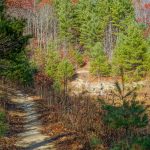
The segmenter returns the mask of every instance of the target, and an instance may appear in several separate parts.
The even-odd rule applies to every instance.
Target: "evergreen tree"
[[[148,48],[149,50],[149,44],[142,34],[142,31],[136,23],[130,25],[129,26],[125,33],[122,33],[119,38],[117,44],[115,51],[114,60],[113,58],[114,66],[114,71],[116,72],[119,70],[116,68],[123,68],[127,74],[128,73],[130,76],[132,73],[132,77],[136,79],[137,79],[141,76],[144,76],[146,72],[150,67],[150,62],[148,61],[149,57],[149,53]]]
[[[74,68],[72,64],[66,59],[64,59],[58,64],[57,71],[57,76],[59,80],[64,82],[70,78],[74,75]]]
[[[106,1],[93,1],[89,0],[85,1],[83,0],[79,0],[78,4],[76,5],[75,10],[74,12],[76,17],[74,18],[75,22],[76,30],[79,33],[78,40],[79,43],[85,47],[83,48],[89,49],[95,45],[95,42],[102,41],[103,33],[106,25],[107,15]]]
[[[74,73],[74,66],[70,63],[71,62],[67,59],[60,60],[61,57],[60,56],[58,52],[54,50],[50,50],[48,56],[48,60],[46,64],[45,69],[46,74],[54,80],[54,88],[59,90],[64,88],[61,85],[62,82],[64,86],[66,86],[68,79],[72,77]]]
[[[128,19],[133,18],[134,18],[134,10],[132,2],[132,0],[125,0],[127,1],[121,0],[107,0],[108,14],[106,15],[109,15],[109,21],[111,21],[113,25],[114,26],[118,28],[118,29],[122,31],[123,29],[124,31],[127,24],[128,20]]]
[[[90,0],[79,0],[76,4],[72,4],[70,0],[64,0],[66,1],[59,0],[55,0],[55,5],[58,18],[58,23],[60,35],[65,39],[69,39],[72,43],[74,43],[82,45],[85,49],[89,49],[95,45],[95,42],[103,42],[105,36],[105,32],[109,32],[106,30],[110,30],[111,29],[107,29],[110,24],[112,24],[111,31],[110,31],[113,36],[117,36],[115,32],[117,32],[125,30],[126,26],[126,22],[128,22],[129,18],[133,17],[134,11],[131,0],[124,1],[122,0]]]
[[[96,43],[95,45],[91,50],[91,57],[90,66],[90,70],[92,74],[100,76],[100,75],[105,76],[105,75],[109,75],[111,71],[110,66],[108,62],[107,56],[105,55],[104,50],[103,50],[101,45],[100,43]]]
[[[60,57],[57,51],[53,50],[50,50],[48,54],[47,61],[45,68],[45,71],[48,76],[54,79],[55,79],[57,71],[57,68],[60,61]]]
[[[147,147],[149,146],[148,142],[150,139],[148,135],[145,135],[145,137],[141,136],[140,131],[139,133],[135,132],[134,128],[135,129],[138,129],[146,127],[148,124],[148,118],[147,111],[147,107],[143,105],[143,104],[136,100],[136,95],[135,88],[127,91],[126,93],[125,90],[124,84],[123,82],[122,87],[117,81],[115,85],[116,89],[114,93],[114,102],[111,104],[101,101],[102,106],[102,110],[105,112],[102,119],[105,125],[107,125],[110,129],[114,129],[115,133],[118,129],[118,131],[124,131],[123,135],[119,140],[117,143],[113,143],[112,149],[114,150],[117,149],[124,149],[128,150],[132,149],[135,144],[139,145],[139,147]],[[143,143],[139,142],[142,141],[143,141]],[[119,103],[116,102],[120,101],[119,102]],[[136,134],[136,138],[135,136]]]
[[[59,34],[62,40],[66,40],[66,41],[70,40],[72,35],[71,34],[71,29],[73,22],[72,17],[71,17],[73,12],[72,5],[71,1],[69,0],[55,0],[55,4],[56,12],[58,19],[59,23],[58,24],[59,30]]]
[[[4,12],[2,12],[2,16],[0,18],[0,53],[0,58],[3,59],[9,59],[13,60],[15,55],[21,52],[22,51],[24,51],[24,49],[27,44],[27,42],[29,38],[29,36],[23,36],[24,26],[25,28],[25,22],[23,20],[19,20],[14,18],[10,18],[9,16],[6,16]]]
[[[57,83],[61,83],[63,83],[63,86],[63,87],[61,85],[61,89],[62,88],[64,92],[65,103],[67,100],[68,85],[68,81],[74,74],[74,68],[72,64],[66,59],[64,59],[58,64],[57,71]]]
[[[30,64],[27,58],[27,53],[26,55],[25,47],[27,44],[29,37],[30,36],[24,36],[23,33],[25,25],[25,23],[23,20],[19,20],[14,18],[12,18],[6,15],[4,7],[5,7],[4,2],[5,1],[1,1],[0,4],[0,12],[1,10],[0,17],[0,70],[1,68],[0,76],[4,76],[15,81],[18,81],[25,84],[28,83],[30,83],[32,80],[33,69],[30,66]]]

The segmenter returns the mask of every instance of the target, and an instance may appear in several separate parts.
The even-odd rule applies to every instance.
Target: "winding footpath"
[[[21,109],[23,109],[25,113],[24,114],[24,130],[23,132],[18,134],[18,142],[17,140],[16,146],[21,147],[21,149],[26,150],[54,150],[56,149],[53,140],[50,139],[50,137],[43,135],[40,131],[41,127],[41,123],[38,119],[39,114],[36,111],[36,105],[34,101],[31,97],[27,95],[22,93],[22,92],[18,90],[19,91],[15,91],[15,96],[11,96],[11,100],[16,103],[18,104],[18,108]]]

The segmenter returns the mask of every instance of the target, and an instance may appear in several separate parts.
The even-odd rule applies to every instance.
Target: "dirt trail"
[[[41,124],[40,120],[38,120],[38,118],[39,114],[36,111],[36,104],[33,99],[29,96],[25,94],[24,95],[21,91],[17,90],[18,91],[12,91],[16,94],[15,95],[9,94],[9,90],[8,93],[8,94],[12,101],[18,104],[18,108],[23,109],[25,113],[24,112],[23,118],[24,116],[24,130],[23,132],[18,134],[18,140],[16,144],[16,146],[21,147],[21,149],[30,150],[54,150],[56,149],[53,140],[50,139],[50,137],[44,135],[40,132]]]

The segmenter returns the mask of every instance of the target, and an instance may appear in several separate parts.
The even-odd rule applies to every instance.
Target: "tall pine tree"
[[[144,76],[149,69],[150,67],[150,62],[148,61],[149,51],[149,46],[150,46],[148,42],[144,37],[142,31],[138,25],[137,23],[131,23],[133,24],[129,25],[125,33],[120,34],[115,51],[114,60],[113,58],[115,72],[117,72],[117,68],[119,69],[120,67],[123,68],[126,73],[136,79],[142,76]]]

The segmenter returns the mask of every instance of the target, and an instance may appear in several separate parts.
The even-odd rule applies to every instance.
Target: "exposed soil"
[[[75,76],[74,80],[72,80],[70,84],[70,88],[72,92],[72,93],[76,94],[80,94],[85,93],[83,92],[89,93],[94,96],[94,95],[98,95],[102,96],[106,94],[108,90],[109,91],[112,90],[115,88],[114,84],[117,80],[118,81],[120,82],[120,77],[96,77],[91,75],[89,71],[89,66],[88,64],[82,68],[78,69]],[[134,82],[132,84],[133,87],[138,86],[145,86],[145,84],[149,81],[145,80],[144,81]],[[131,88],[131,84],[126,84],[126,86],[130,86]]]

